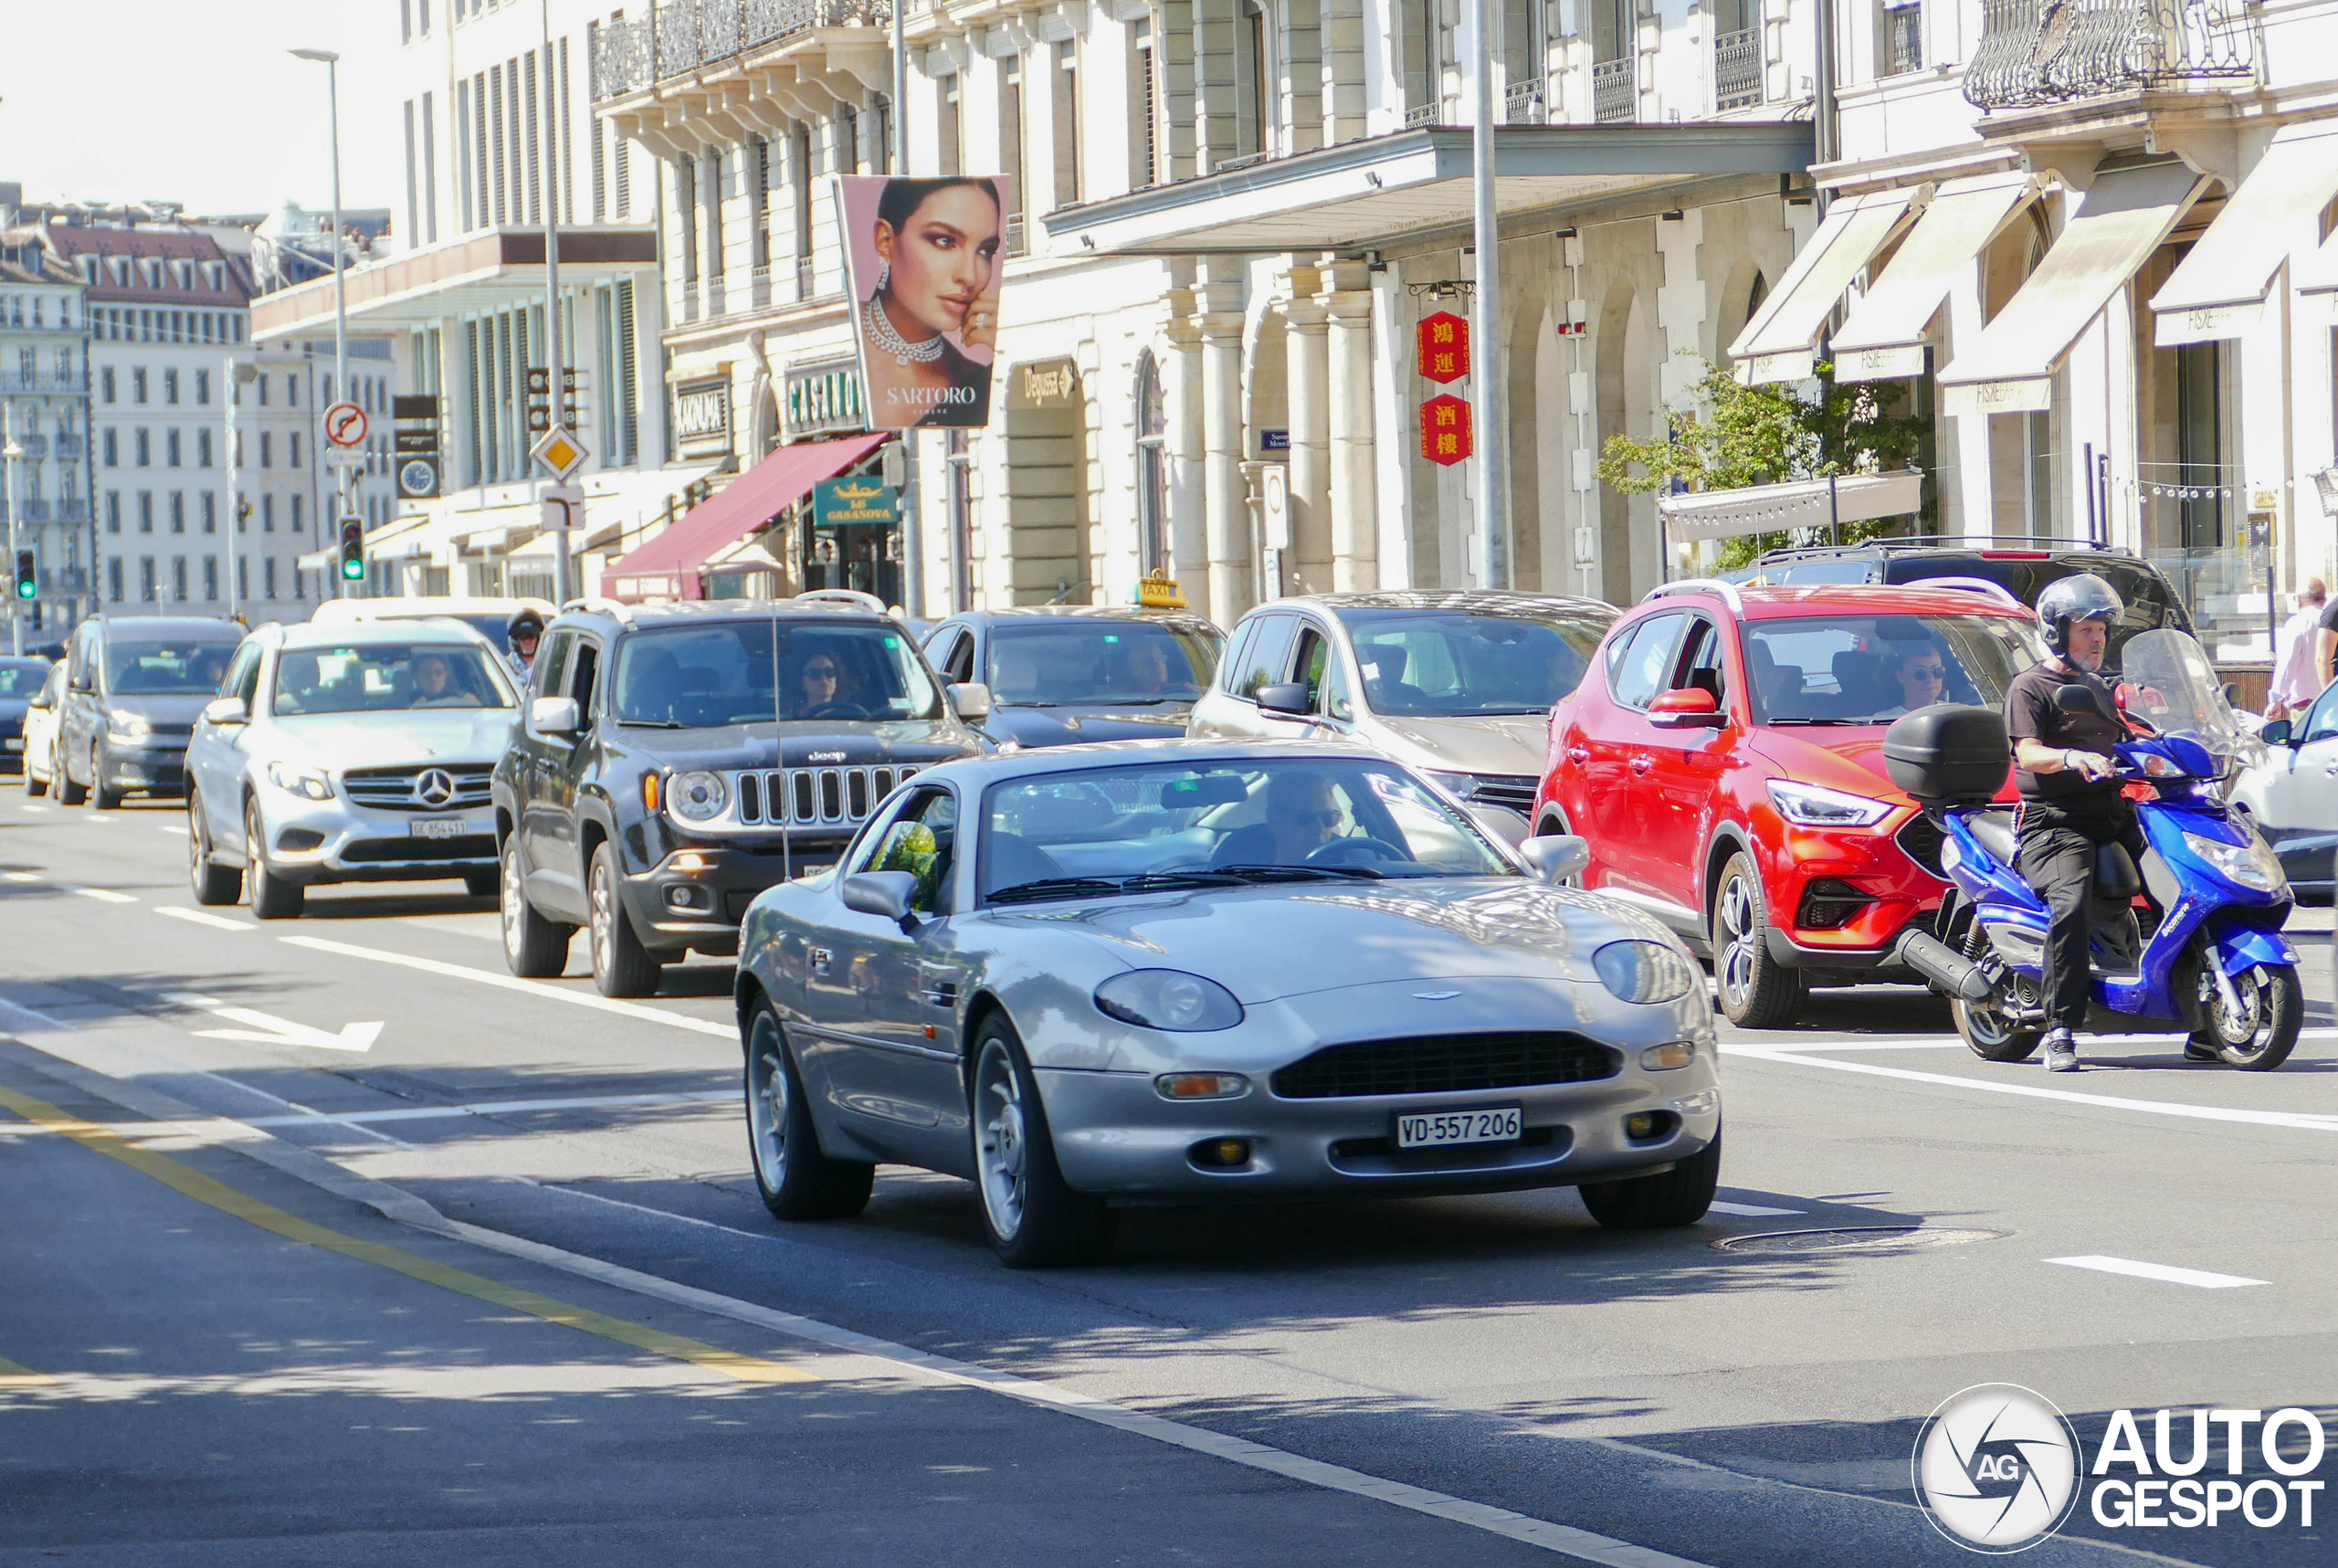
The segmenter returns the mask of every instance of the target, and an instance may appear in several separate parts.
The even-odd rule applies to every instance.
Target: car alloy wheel
[[[1713,906],[1711,944],[1719,997],[1724,1016],[1742,1027],[1782,1028],[1795,1020],[1806,995],[1806,981],[1801,972],[1778,963],[1767,952],[1767,913],[1753,858],[1742,852],[1732,856],[1722,869],[1720,890]]]
[[[622,905],[615,847],[606,840],[595,851],[586,880],[593,972],[597,990],[609,997],[640,997],[656,994],[663,964],[643,946]]]
[[[257,801],[247,805],[245,817],[246,847],[246,874],[251,909],[256,918],[266,921],[300,917],[304,909],[305,889],[298,884],[287,882],[271,871],[265,856],[265,838]]]
[[[1722,938],[1717,977],[1725,1000],[1742,1008],[1754,983],[1754,965],[1758,956],[1757,944],[1762,941],[1750,885],[1742,878],[1732,878],[1723,888],[1718,905],[1718,921]]]
[[[549,921],[537,912],[528,901],[521,870],[518,836],[513,832],[505,839],[500,889],[500,926],[507,963],[513,974],[525,978],[554,978],[564,973],[574,928]]]
[[[745,1099],[753,1168],[761,1198],[774,1217],[790,1221],[813,1221],[849,1217],[864,1209],[873,1191],[874,1163],[834,1159],[824,1152],[786,1037],[768,1000],[758,995],[748,1016],[745,1029]]]
[[[1013,1028],[1002,1014],[985,1020],[974,1039],[975,1068],[970,1100],[974,1161],[989,1239],[1001,1261],[1013,1268],[1044,1268],[1093,1258],[1109,1248],[1116,1217],[1101,1198],[1072,1189],[1058,1165],[1044,1104]]]
[[[220,906],[234,904],[242,893],[243,876],[239,869],[216,864],[216,850],[200,795],[190,788],[187,799],[187,834],[189,856],[189,882],[194,896],[199,905]]]
[[[1010,1242],[1020,1235],[1026,1215],[1027,1154],[1020,1083],[1005,1041],[995,1037],[986,1044],[977,1067],[974,1094],[978,1175],[983,1202],[995,1236]]]

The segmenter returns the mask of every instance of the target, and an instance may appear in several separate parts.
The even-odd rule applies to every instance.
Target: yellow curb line
[[[303,1219],[228,1186],[170,1157],[138,1147],[114,1131],[81,1121],[44,1101],[0,1086],[0,1105],[37,1127],[64,1134],[84,1146],[123,1163],[195,1200],[281,1237],[395,1271],[420,1281],[669,1358],[690,1363],[744,1382],[765,1384],[816,1382],[817,1376],[789,1365],[745,1354],[566,1303],[384,1246],[354,1238]],[[19,1376],[52,1382],[0,1360],[0,1385],[20,1384]]]
[[[37,1372],[4,1358],[0,1358],[0,1388],[40,1386],[53,1384],[58,1381],[55,1378]]]

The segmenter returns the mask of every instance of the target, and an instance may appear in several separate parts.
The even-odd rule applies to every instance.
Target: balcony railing
[[[750,289],[751,309],[758,310],[768,309],[772,302],[772,269],[768,265],[755,267],[750,274]]]
[[[771,42],[817,26],[890,26],[891,0],[662,0],[651,16],[607,23],[594,31],[590,68],[594,100],[616,97],[731,58]]]
[[[1984,33],[1965,75],[1964,92],[1969,101],[1984,109],[2037,105],[2145,89],[2181,89],[2225,80],[2253,81],[2258,74],[2248,23],[2237,0],[1984,0]]]
[[[26,459],[38,459],[48,456],[49,442],[47,437],[37,435],[22,435],[16,438],[22,457]]]
[[[815,278],[815,261],[810,255],[797,257],[795,265],[795,299],[798,303],[807,300],[813,297]]]
[[[1764,64],[1761,28],[1755,27],[1718,34],[1715,39],[1716,110],[1723,111],[1758,105],[1764,101]]]
[[[1635,62],[1629,58],[1596,62],[1593,68],[1594,119],[1599,122],[1631,122],[1637,119]]]
[[[1505,123],[1512,125],[1539,125],[1545,122],[1542,83],[1538,81],[1512,84],[1507,90],[1505,107]]]
[[[1427,103],[1412,106],[1406,110],[1403,127],[1407,130],[1435,126],[1440,123],[1441,102],[1433,100]]]
[[[71,373],[36,372],[29,375],[20,374],[0,374],[0,393],[24,395],[45,394],[86,394],[90,387],[86,373],[76,371]]]

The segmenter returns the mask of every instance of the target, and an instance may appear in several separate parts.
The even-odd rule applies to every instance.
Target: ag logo
[[[1934,1526],[1957,1545],[1985,1553],[2014,1553],[2037,1544],[2059,1529],[2078,1500],[2080,1459],[2076,1433],[2060,1411],[2042,1396],[2019,1385],[1982,1384],[1952,1396],[1929,1417],[1917,1439],[1912,1460],[1914,1492]]]

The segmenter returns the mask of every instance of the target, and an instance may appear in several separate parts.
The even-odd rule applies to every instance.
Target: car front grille
[[[349,863],[434,862],[475,860],[492,863],[498,857],[498,845],[492,834],[476,834],[449,838],[361,838],[350,844],[342,853],[342,858]]]
[[[1620,1053],[1570,1032],[1518,1032],[1418,1037],[1329,1047],[1276,1071],[1269,1079],[1273,1092],[1285,1100],[1429,1094],[1588,1081],[1614,1077],[1622,1069]]]
[[[490,801],[492,764],[469,763],[352,770],[342,774],[342,787],[353,803],[380,810],[449,812],[484,805]],[[416,789],[423,774],[433,772],[445,773],[454,788],[450,798],[418,799]]]
[[[1501,806],[1524,816],[1531,813],[1539,792],[1540,779],[1533,775],[1473,774],[1469,798],[1473,803]]]
[[[1941,857],[1943,833],[1928,815],[1919,814],[1903,826],[1895,837],[1895,840],[1914,864],[1932,877],[1945,879]]]
[[[922,770],[916,764],[818,767],[737,773],[731,775],[738,819],[743,825],[793,826],[850,825],[861,823],[899,784]]]

